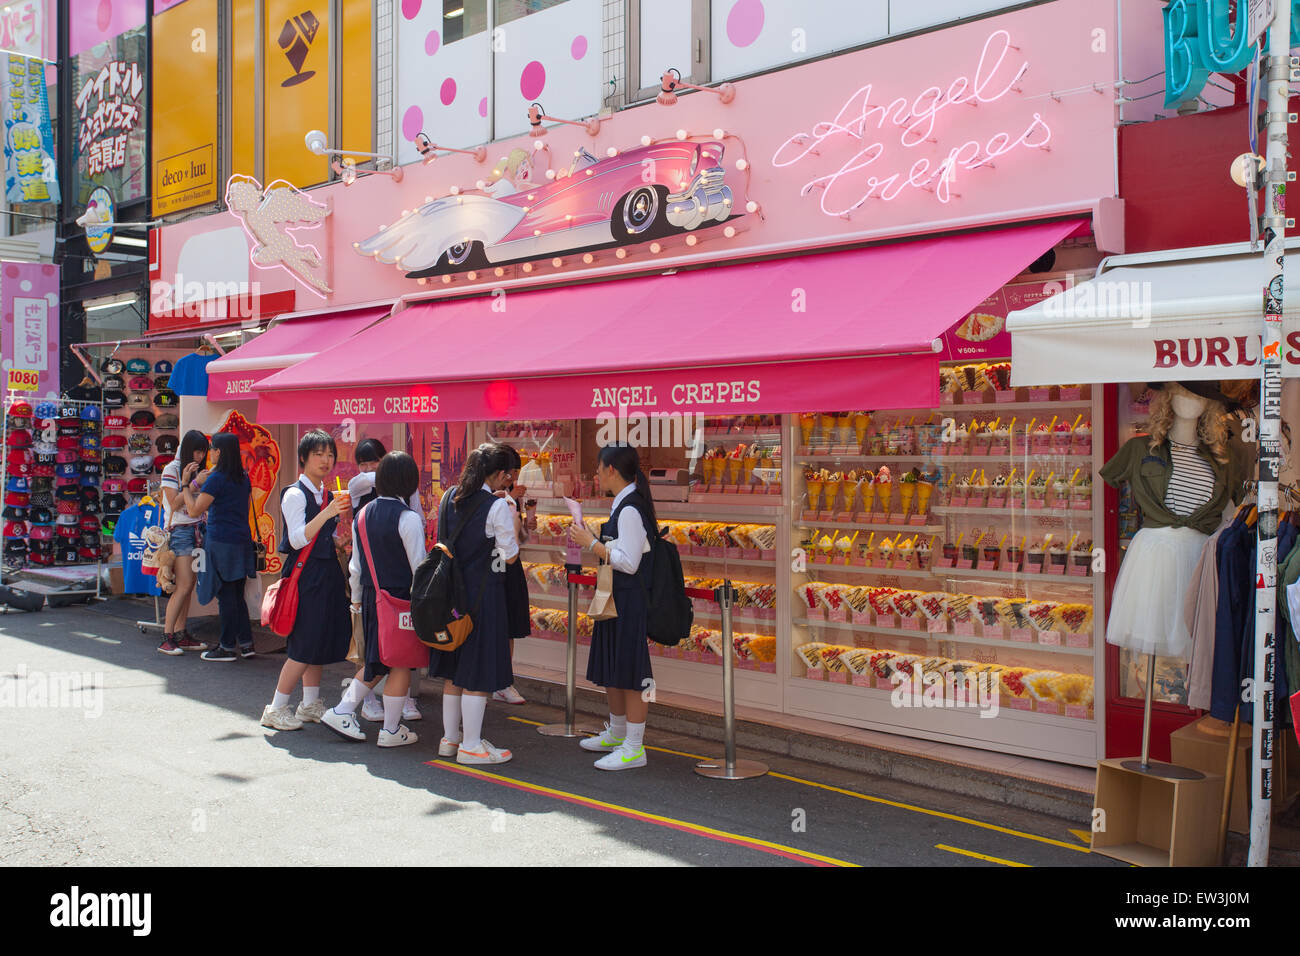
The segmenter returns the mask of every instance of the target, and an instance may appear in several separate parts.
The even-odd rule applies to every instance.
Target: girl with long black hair
[[[207,605],[215,595],[218,599],[221,630],[219,647],[202,653],[202,660],[228,662],[254,656],[251,628],[244,592],[245,580],[256,576],[256,557],[249,520],[250,482],[245,472],[238,437],[230,433],[219,433],[214,436],[211,449],[217,460],[200,488],[193,479],[181,489],[181,499],[188,515],[195,519],[207,517],[202,557],[206,567],[198,586],[198,601]]]
[[[198,544],[196,533],[201,527],[202,519],[191,517],[183,504],[182,487],[199,478],[203,463],[210,450],[210,441],[200,430],[189,430],[182,438],[177,456],[163,468],[161,480],[161,493],[164,504],[164,528],[169,534],[169,547],[176,556],[174,562],[175,588],[168,601],[165,614],[164,639],[159,648],[161,652],[172,655],[188,650],[207,651],[208,645],[193,638],[187,630],[188,613],[196,582],[192,556]],[[205,471],[201,479],[208,477]]]
[[[514,641],[531,635],[531,618],[527,579],[521,562],[517,561],[506,565],[505,592],[511,658],[513,662]],[[505,497],[516,514],[521,514],[520,500],[526,492],[526,486],[512,483],[508,488],[497,493],[499,497]],[[511,685],[492,694],[492,700],[514,705],[521,705],[526,702],[520,693]],[[521,470],[522,460],[516,449],[507,445],[510,453],[510,468],[516,475]],[[521,519],[519,541],[521,545],[527,540],[528,529],[526,521]]]
[[[455,756],[459,764],[496,764],[511,760],[511,751],[495,748],[480,735],[489,695],[512,684],[504,568],[518,561],[520,517],[505,498],[496,495],[513,484],[518,472],[511,466],[520,460],[509,446],[489,441],[479,446],[469,456],[457,486],[445,492],[439,506],[438,541],[452,550],[465,582],[473,628],[465,643],[454,652],[431,650],[432,676],[444,678],[443,705],[444,733],[439,745],[439,756]]]
[[[594,764],[601,770],[622,770],[645,766],[644,733],[649,704],[642,693],[654,685],[647,639],[647,602],[652,573],[651,535],[658,535],[657,519],[647,479],[634,448],[622,444],[602,447],[596,474],[603,492],[614,495],[609,519],[601,526],[599,540],[577,522],[570,529],[573,540],[613,567],[613,593],[617,617],[594,623],[586,679],[606,688],[610,718],[603,733],[579,742],[584,749],[606,754]]]
[[[283,492],[280,505],[285,531],[278,550],[285,555],[283,577],[289,578],[302,551],[315,541],[306,557],[298,582],[299,599],[297,616],[287,640],[286,659],[281,671],[272,703],[265,708],[261,724],[280,730],[299,730],[304,721],[320,722],[327,708],[319,696],[322,667],[346,660],[351,634],[346,581],[337,554],[333,536],[339,521],[351,522],[352,512],[348,494],[332,495],[326,483],[337,459],[337,444],[327,432],[317,429],[304,434],[296,450],[301,473],[297,482]],[[290,695],[300,680],[303,688],[303,700],[295,713],[289,710]]]
[[[377,474],[380,463],[388,453],[380,439],[367,438],[357,443],[353,453],[358,472],[347,484],[354,514],[379,497]],[[381,723],[385,719],[383,707],[375,696],[373,680],[358,710],[364,720]],[[402,712],[402,720],[417,721],[423,719],[416,702],[418,695],[418,675],[414,675],[410,681],[411,688]],[[416,483],[405,499],[408,507],[418,520],[422,535],[425,523],[418,490],[419,476],[417,464]],[[345,692],[354,679],[363,679],[364,664],[358,668],[355,678],[344,678],[343,685]],[[411,519],[404,520],[409,524]]]

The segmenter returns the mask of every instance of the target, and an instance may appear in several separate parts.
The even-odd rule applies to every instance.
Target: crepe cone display
[[[856,412],[853,417],[853,424],[854,432],[857,443],[860,447],[865,439],[867,430],[871,422],[871,416],[863,412]]]
[[[928,511],[929,503],[933,490],[933,482],[923,480],[917,482],[917,513],[922,514]]]
[[[863,504],[862,509],[863,513],[871,513],[874,509],[876,497],[876,486],[871,477],[863,480],[860,486],[861,495]]]
[[[899,491],[902,512],[906,514],[909,512],[916,488],[916,483],[914,479],[909,482],[910,474],[900,482]]]
[[[734,485],[739,483],[743,462],[741,458],[735,457],[731,457],[727,459],[728,474],[730,479],[729,483]]]
[[[832,441],[835,433],[836,417],[833,413],[821,413],[820,418],[820,426],[821,438],[824,443],[828,443]]]
[[[811,444],[811,437],[816,425],[817,417],[815,413],[800,413],[799,420],[802,442],[805,446]]]
[[[837,415],[837,425],[840,444],[849,444],[853,436],[853,418],[851,414]]]
[[[751,455],[746,455],[742,460],[743,471],[742,472],[743,483],[747,485],[752,482],[754,470],[758,466],[759,458]]]
[[[832,510],[838,497],[840,488],[842,483],[842,476],[837,473],[828,478],[824,484],[823,491],[826,508],[828,510]]]
[[[805,476],[808,498],[808,508],[812,511],[818,511],[823,485],[823,481],[819,473],[814,473]]]

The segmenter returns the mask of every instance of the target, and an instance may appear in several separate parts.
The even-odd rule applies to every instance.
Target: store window
[[[141,298],[136,292],[87,300],[82,304],[85,317],[85,342],[103,342],[138,338],[147,330],[147,318]]]
[[[486,31],[488,27],[487,0],[443,0],[443,43],[450,44],[469,36],[473,36]]]
[[[560,5],[570,0],[495,0],[495,23],[499,25],[506,24]]]

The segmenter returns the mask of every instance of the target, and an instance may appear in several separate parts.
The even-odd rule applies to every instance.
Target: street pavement
[[[773,774],[745,781],[711,781],[692,772],[700,756],[717,756],[719,744],[648,731],[649,766],[619,773],[598,772],[574,740],[540,737],[535,725],[562,718],[552,707],[490,704],[483,734],[495,745],[515,751],[512,763],[471,769],[437,757],[441,709],[437,694],[423,694],[417,745],[387,751],[374,746],[379,725],[369,724],[366,744],[348,743],[318,724],[279,734],[257,723],[285,657],[274,653],[226,665],[158,654],[155,633],[143,634],[133,623],[145,608],[128,600],[0,618],[0,865],[601,865],[1120,866],[1088,851],[1077,833],[1085,824],[786,758],[742,753],[770,764]],[[351,667],[327,667],[321,693],[333,704]]]

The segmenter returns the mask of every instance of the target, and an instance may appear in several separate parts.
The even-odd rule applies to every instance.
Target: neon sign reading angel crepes
[[[793,134],[778,147],[771,161],[776,169],[796,165],[839,136],[866,144],[832,172],[810,179],[800,190],[801,196],[821,187],[820,209],[829,216],[845,216],[872,199],[895,200],[910,189],[932,192],[944,204],[953,198],[958,171],[991,166],[994,160],[1019,148],[1048,149],[1052,131],[1040,113],[1033,112],[1020,133],[998,131],[984,140],[969,139],[946,150],[940,146],[937,129],[942,118],[954,111],[996,102],[1021,89],[1018,84],[1030,66],[1026,60],[1017,69],[1007,56],[1012,47],[1010,33],[999,29],[988,36],[973,74],[956,76],[946,88],[930,86],[911,99],[901,96],[884,105],[870,103],[876,85],[868,83],[849,96],[832,120],[817,122],[809,131]],[[892,171],[882,168],[889,134],[896,129],[899,146],[910,151],[932,146],[931,156],[917,156],[906,169]]]

